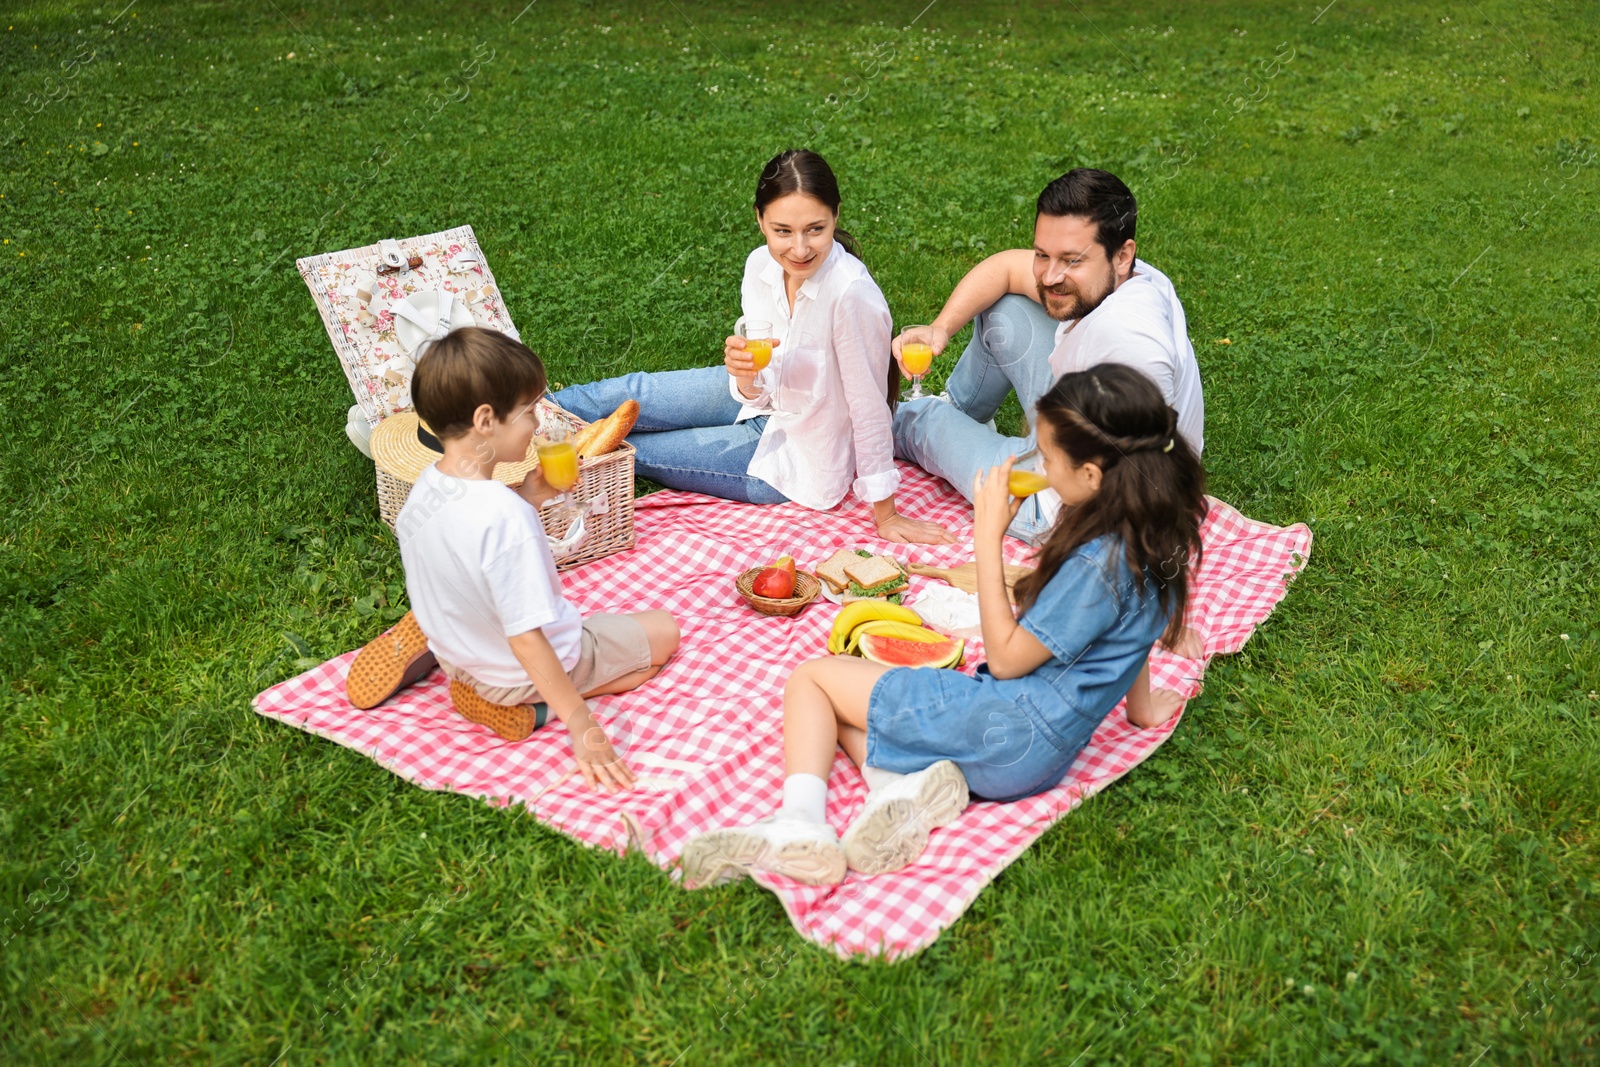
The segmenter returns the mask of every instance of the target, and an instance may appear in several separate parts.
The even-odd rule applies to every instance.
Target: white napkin
[[[916,597],[914,610],[922,617],[924,625],[947,636],[981,638],[981,620],[977,597],[935,579],[929,579],[923,589]]]
[[[422,292],[414,294],[393,307],[396,336],[404,353],[414,361],[428,343],[440,339],[456,328],[476,325],[470,309],[450,291],[441,289],[434,292]]]

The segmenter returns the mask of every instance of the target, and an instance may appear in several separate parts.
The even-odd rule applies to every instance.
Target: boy
[[[412,613],[441,668],[451,680],[451,698],[460,713],[510,739],[526,738],[552,710],[568,727],[575,757],[588,786],[616,791],[633,785],[633,777],[593,718],[584,698],[631,690],[654,676],[679,646],[679,628],[667,611],[582,616],[564,597],[552,553],[536,509],[556,495],[536,467],[516,490],[491,477],[496,463],[523,461],[537,426],[536,403],[547,387],[543,364],[529,348],[494,329],[459,328],[428,347],[414,374],[411,390],[418,415],[443,445],[443,459],[423,470],[396,520]]]

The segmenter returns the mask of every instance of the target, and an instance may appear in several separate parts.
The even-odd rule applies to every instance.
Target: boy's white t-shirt
[[[534,506],[498,480],[465,480],[445,474],[430,464],[418,478],[396,522],[410,606],[435,655],[488,687],[516,687],[534,684],[511,651],[507,638],[538,628],[542,631],[567,671],[576,665],[580,652],[582,615],[564,596],[548,540]]]

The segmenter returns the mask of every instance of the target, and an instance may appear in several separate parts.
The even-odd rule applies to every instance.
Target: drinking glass
[[[575,501],[571,492],[580,480],[579,460],[568,424],[558,417],[551,416],[543,420],[541,437],[535,444],[544,482],[560,494],[549,502],[557,507],[555,517],[564,524],[563,538],[552,542],[552,549],[557,556],[569,553],[586,536],[581,523],[586,509]]]
[[[750,355],[755,369],[758,373],[766,368],[770,363],[773,347],[773,327],[771,323],[759,320],[748,320],[742,323],[742,335],[745,339],[745,349]]]
[[[1049,487],[1048,479],[1041,473],[1031,471],[1014,469],[1009,472],[1008,488],[1011,495],[1020,498],[1028,497]]]
[[[915,400],[924,396],[921,386],[921,378],[931,366],[933,351],[931,344],[921,340],[903,342],[900,361],[902,368],[912,379],[912,390],[905,400]],[[906,328],[903,333],[918,330],[931,332],[931,328],[924,325],[914,325]]]

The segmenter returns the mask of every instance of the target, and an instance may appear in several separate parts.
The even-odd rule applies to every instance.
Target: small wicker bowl
[[[821,582],[810,573],[796,571],[796,595],[786,599],[776,599],[757,596],[751,590],[755,579],[765,568],[754,568],[744,572],[737,578],[736,585],[739,593],[754,610],[764,615],[786,617],[798,615],[821,591]]]

